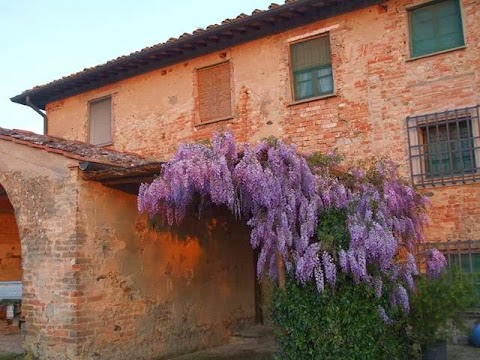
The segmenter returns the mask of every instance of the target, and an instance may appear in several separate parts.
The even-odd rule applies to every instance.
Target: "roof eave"
[[[386,0],[298,0],[268,10],[228,22],[182,38],[146,49],[70,76],[24,92],[11,98],[12,102],[26,105],[26,97],[29,96],[31,101],[39,108],[45,109],[46,104],[97,88],[115,83],[121,80],[135,76],[230,47],[336,15],[383,2]],[[293,16],[286,16],[289,12]],[[199,47],[202,42],[204,46]]]

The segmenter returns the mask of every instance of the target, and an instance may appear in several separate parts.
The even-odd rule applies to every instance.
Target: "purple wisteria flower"
[[[383,286],[383,282],[381,278],[379,277],[375,277],[373,280],[373,285],[376,298],[380,298],[382,296]]]
[[[351,277],[355,283],[366,283],[374,289],[376,297],[390,296],[391,307],[399,306],[406,312],[409,308],[407,288],[414,289],[414,277],[418,272],[412,252],[416,243],[423,242],[422,227],[426,223],[425,210],[428,201],[401,179],[393,162],[381,161],[364,168],[360,167],[340,171],[338,156],[331,154],[325,164],[310,169],[305,158],[293,147],[281,141],[262,141],[257,145],[244,144],[240,155],[232,133],[215,133],[211,146],[203,144],[182,144],[171,160],[163,166],[161,175],[150,184],[143,184],[139,189],[138,208],[140,213],[147,212],[150,217],[158,216],[171,224],[178,224],[185,218],[188,208],[199,199],[200,206],[211,204],[225,206],[239,218],[243,218],[250,228],[250,245],[259,251],[257,270],[258,278],[267,272],[273,279],[277,279],[277,256],[281,257],[287,271],[300,283],[314,282],[321,293],[326,285],[337,286],[337,276]],[[340,244],[323,244],[316,236],[318,221],[323,219],[322,214],[330,211],[339,212],[346,216],[344,227],[349,237]],[[435,278],[446,265],[445,257],[435,249],[427,254],[427,273]],[[398,249],[408,249],[406,261],[398,261]],[[382,307],[379,313],[387,324],[390,320]],[[393,292],[385,294],[392,287]]]
[[[332,286],[334,286],[336,282],[337,270],[332,256],[327,252],[323,252],[322,256],[322,260],[324,271],[326,281]]]
[[[429,277],[435,278],[439,276],[447,264],[445,257],[441,252],[436,249],[429,249],[426,254],[426,270]]]
[[[380,306],[379,307],[379,314],[384,323],[388,325],[392,325],[394,323],[392,319],[388,316],[384,308]]]

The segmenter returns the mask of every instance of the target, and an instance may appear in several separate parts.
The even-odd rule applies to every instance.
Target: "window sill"
[[[290,103],[286,106],[293,106],[306,103],[330,98],[338,96],[337,95],[336,93],[332,93],[332,94],[325,95],[299,100]]]
[[[234,117],[230,115],[230,116],[220,118],[206,121],[201,122],[194,125],[194,127],[202,127],[202,126],[216,123],[225,121],[232,120]]]
[[[433,179],[422,178],[420,179],[417,178],[414,183],[415,187],[428,188],[463,185],[480,182],[480,174],[476,173],[475,174],[461,175],[453,177],[445,177],[442,179],[441,177]]]
[[[98,147],[106,147],[113,146],[113,142],[109,142],[107,143],[102,143],[98,144],[90,143],[88,144]]]
[[[406,58],[406,62],[409,62],[425,58],[442,54],[456,51],[461,50],[463,50],[467,48],[466,45],[464,45],[459,47],[458,47],[440,51],[427,54],[415,57],[411,57],[407,59]]]

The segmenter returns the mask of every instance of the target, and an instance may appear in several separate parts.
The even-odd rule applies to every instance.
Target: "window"
[[[111,130],[111,96],[91,101],[89,104],[89,143],[96,145],[107,145],[112,143]]]
[[[427,250],[435,248],[442,252],[446,259],[448,268],[453,269],[455,268],[466,274],[471,274],[476,286],[478,295],[480,295],[480,240],[446,240],[448,241],[434,242],[428,242],[421,244],[417,244],[417,255],[421,266],[421,260]]]
[[[409,11],[411,56],[412,58],[459,47],[464,46],[464,38],[459,0],[445,0],[441,1],[435,1],[413,9]]]
[[[461,180],[475,181],[480,179],[478,162],[480,158],[479,125],[479,106],[469,108],[411,117],[407,117],[411,170],[414,183],[422,185],[432,185]]]
[[[300,100],[333,94],[334,90],[329,37],[327,36],[320,37],[292,44],[290,47],[291,55],[291,64],[293,79],[294,100]]]
[[[230,62],[224,62],[222,63],[197,70],[197,85],[198,105],[200,122],[206,122],[227,119],[232,116],[231,72]]]

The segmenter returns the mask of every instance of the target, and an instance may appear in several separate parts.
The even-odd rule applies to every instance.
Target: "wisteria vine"
[[[395,164],[389,161],[380,161],[369,167],[340,170],[334,155],[326,156],[322,164],[309,165],[306,157],[299,154],[294,147],[286,144],[280,140],[262,141],[256,146],[244,144],[240,155],[232,133],[216,133],[211,144],[182,144],[173,159],[164,165],[162,174],[149,185],[143,184],[139,190],[138,205],[139,212],[147,212],[151,217],[158,215],[171,225],[181,223],[190,205],[197,201],[201,208],[209,203],[225,206],[235,215],[244,219],[251,228],[250,239],[251,246],[260,251],[257,266],[257,276],[266,272],[274,279],[278,278],[277,260],[280,256],[286,269],[300,283],[315,282],[319,293],[327,286],[335,286],[339,272],[352,277],[354,282],[367,284],[373,288],[378,299],[383,295],[386,281],[392,290],[389,294],[391,307],[397,306],[405,311],[409,309],[407,288],[413,288],[417,268],[413,253],[416,244],[423,241],[422,228],[426,221],[425,211],[426,199],[417,193],[399,177]],[[318,222],[330,210],[343,211],[346,215],[345,225],[350,239],[348,246],[331,248],[315,238]],[[427,271],[436,277],[445,265],[445,260],[440,252],[434,250],[427,259]],[[380,308],[380,315],[390,322],[384,308]]]

